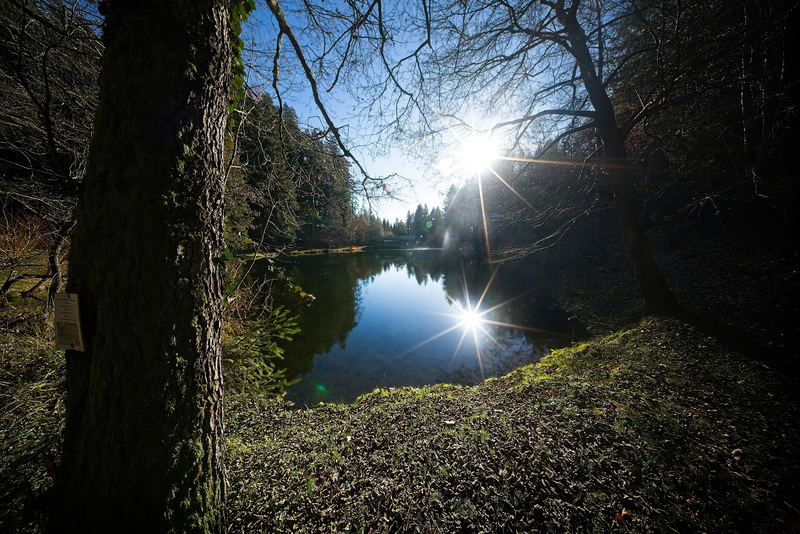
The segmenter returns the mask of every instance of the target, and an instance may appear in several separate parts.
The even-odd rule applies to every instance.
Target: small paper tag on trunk
[[[62,349],[84,351],[82,331],[80,320],[79,303],[79,299],[77,294],[64,293],[58,293],[55,298],[56,349]]]

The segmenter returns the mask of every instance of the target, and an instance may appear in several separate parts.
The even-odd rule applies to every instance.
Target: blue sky
[[[320,89],[321,97],[328,113],[345,136],[348,148],[359,160],[361,164],[373,178],[399,174],[402,178],[388,180],[386,191],[397,199],[387,198],[380,188],[372,190],[377,194],[371,201],[371,207],[380,217],[393,221],[397,218],[404,220],[408,211],[413,212],[418,204],[427,204],[429,209],[442,204],[443,194],[450,184],[446,177],[441,177],[430,160],[420,161],[399,146],[382,145],[378,147],[370,140],[371,124],[366,120],[355,115],[356,103],[340,86],[330,93]],[[327,129],[324,121],[313,99],[309,85],[297,62],[288,39],[284,38],[282,45],[282,59],[279,78],[283,103],[295,109],[301,122],[309,128]],[[276,27],[269,9],[261,3],[251,17],[243,38],[255,52],[250,57],[255,66],[251,71],[249,83],[252,87],[263,83],[267,92],[274,95],[271,85],[272,61],[275,49]],[[291,14],[285,11],[287,18],[300,41],[302,35],[299,22],[291,20]],[[354,165],[350,170],[355,179],[360,180],[361,176]]]

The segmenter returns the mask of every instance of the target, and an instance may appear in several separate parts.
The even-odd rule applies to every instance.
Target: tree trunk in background
[[[49,286],[45,305],[45,309],[50,309],[54,306],[55,298],[61,287],[62,281],[61,256],[63,246],[74,225],[72,221],[67,221],[59,226],[55,233],[53,240],[48,252],[48,264],[51,274],[51,278]]]
[[[100,98],[85,180],[80,193],[69,259],[68,291],[80,295],[86,352],[67,351],[67,414],[62,461],[48,528],[49,532],[218,532],[224,528],[222,509],[224,491],[222,387],[220,348],[221,274],[216,258],[221,255],[223,211],[223,149],[231,65],[229,0],[110,0],[107,6]]]
[[[594,119],[603,144],[610,187],[614,196],[615,210],[625,246],[631,260],[644,298],[647,313],[660,313],[677,308],[677,302],[653,257],[646,235],[640,220],[639,207],[634,197],[633,174],[626,155],[624,134],[617,123],[612,103],[596,71],[587,44],[587,38],[577,19],[575,9],[565,9],[563,0],[559,0],[554,6],[557,18],[566,31],[571,53],[576,61],[581,74],[581,78],[595,112]]]
[[[646,234],[641,223],[639,206],[634,197],[633,179],[630,166],[627,160],[622,133],[614,121],[603,136],[604,146],[611,190],[614,196],[614,205],[624,244],[632,262],[637,280],[640,286],[644,300],[646,313],[658,313],[667,312],[678,307],[677,302],[653,257]]]

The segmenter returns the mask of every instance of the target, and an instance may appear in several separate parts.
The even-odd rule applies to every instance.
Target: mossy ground
[[[551,354],[544,361],[472,388],[443,385],[420,389],[378,390],[352,405],[323,405],[311,410],[290,410],[279,401],[232,403],[228,427],[229,505],[233,532],[273,531],[446,532],[462,531],[631,532],[775,532],[797,521],[800,504],[800,444],[796,420],[800,420],[793,380],[742,357],[682,320],[652,317],[627,330]]]

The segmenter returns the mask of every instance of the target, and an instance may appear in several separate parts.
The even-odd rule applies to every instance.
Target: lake
[[[328,402],[352,402],[359,395],[379,387],[421,386],[445,382],[474,384],[487,377],[500,375],[527,363],[536,362],[552,349],[570,343],[583,329],[548,301],[549,290],[532,265],[489,266],[445,256],[442,251],[425,249],[295,256],[273,261],[283,272],[283,277],[315,298],[300,297],[300,290],[278,291],[276,302],[299,314],[300,333],[284,346],[287,377],[300,380],[289,388],[285,397],[300,406]]]

